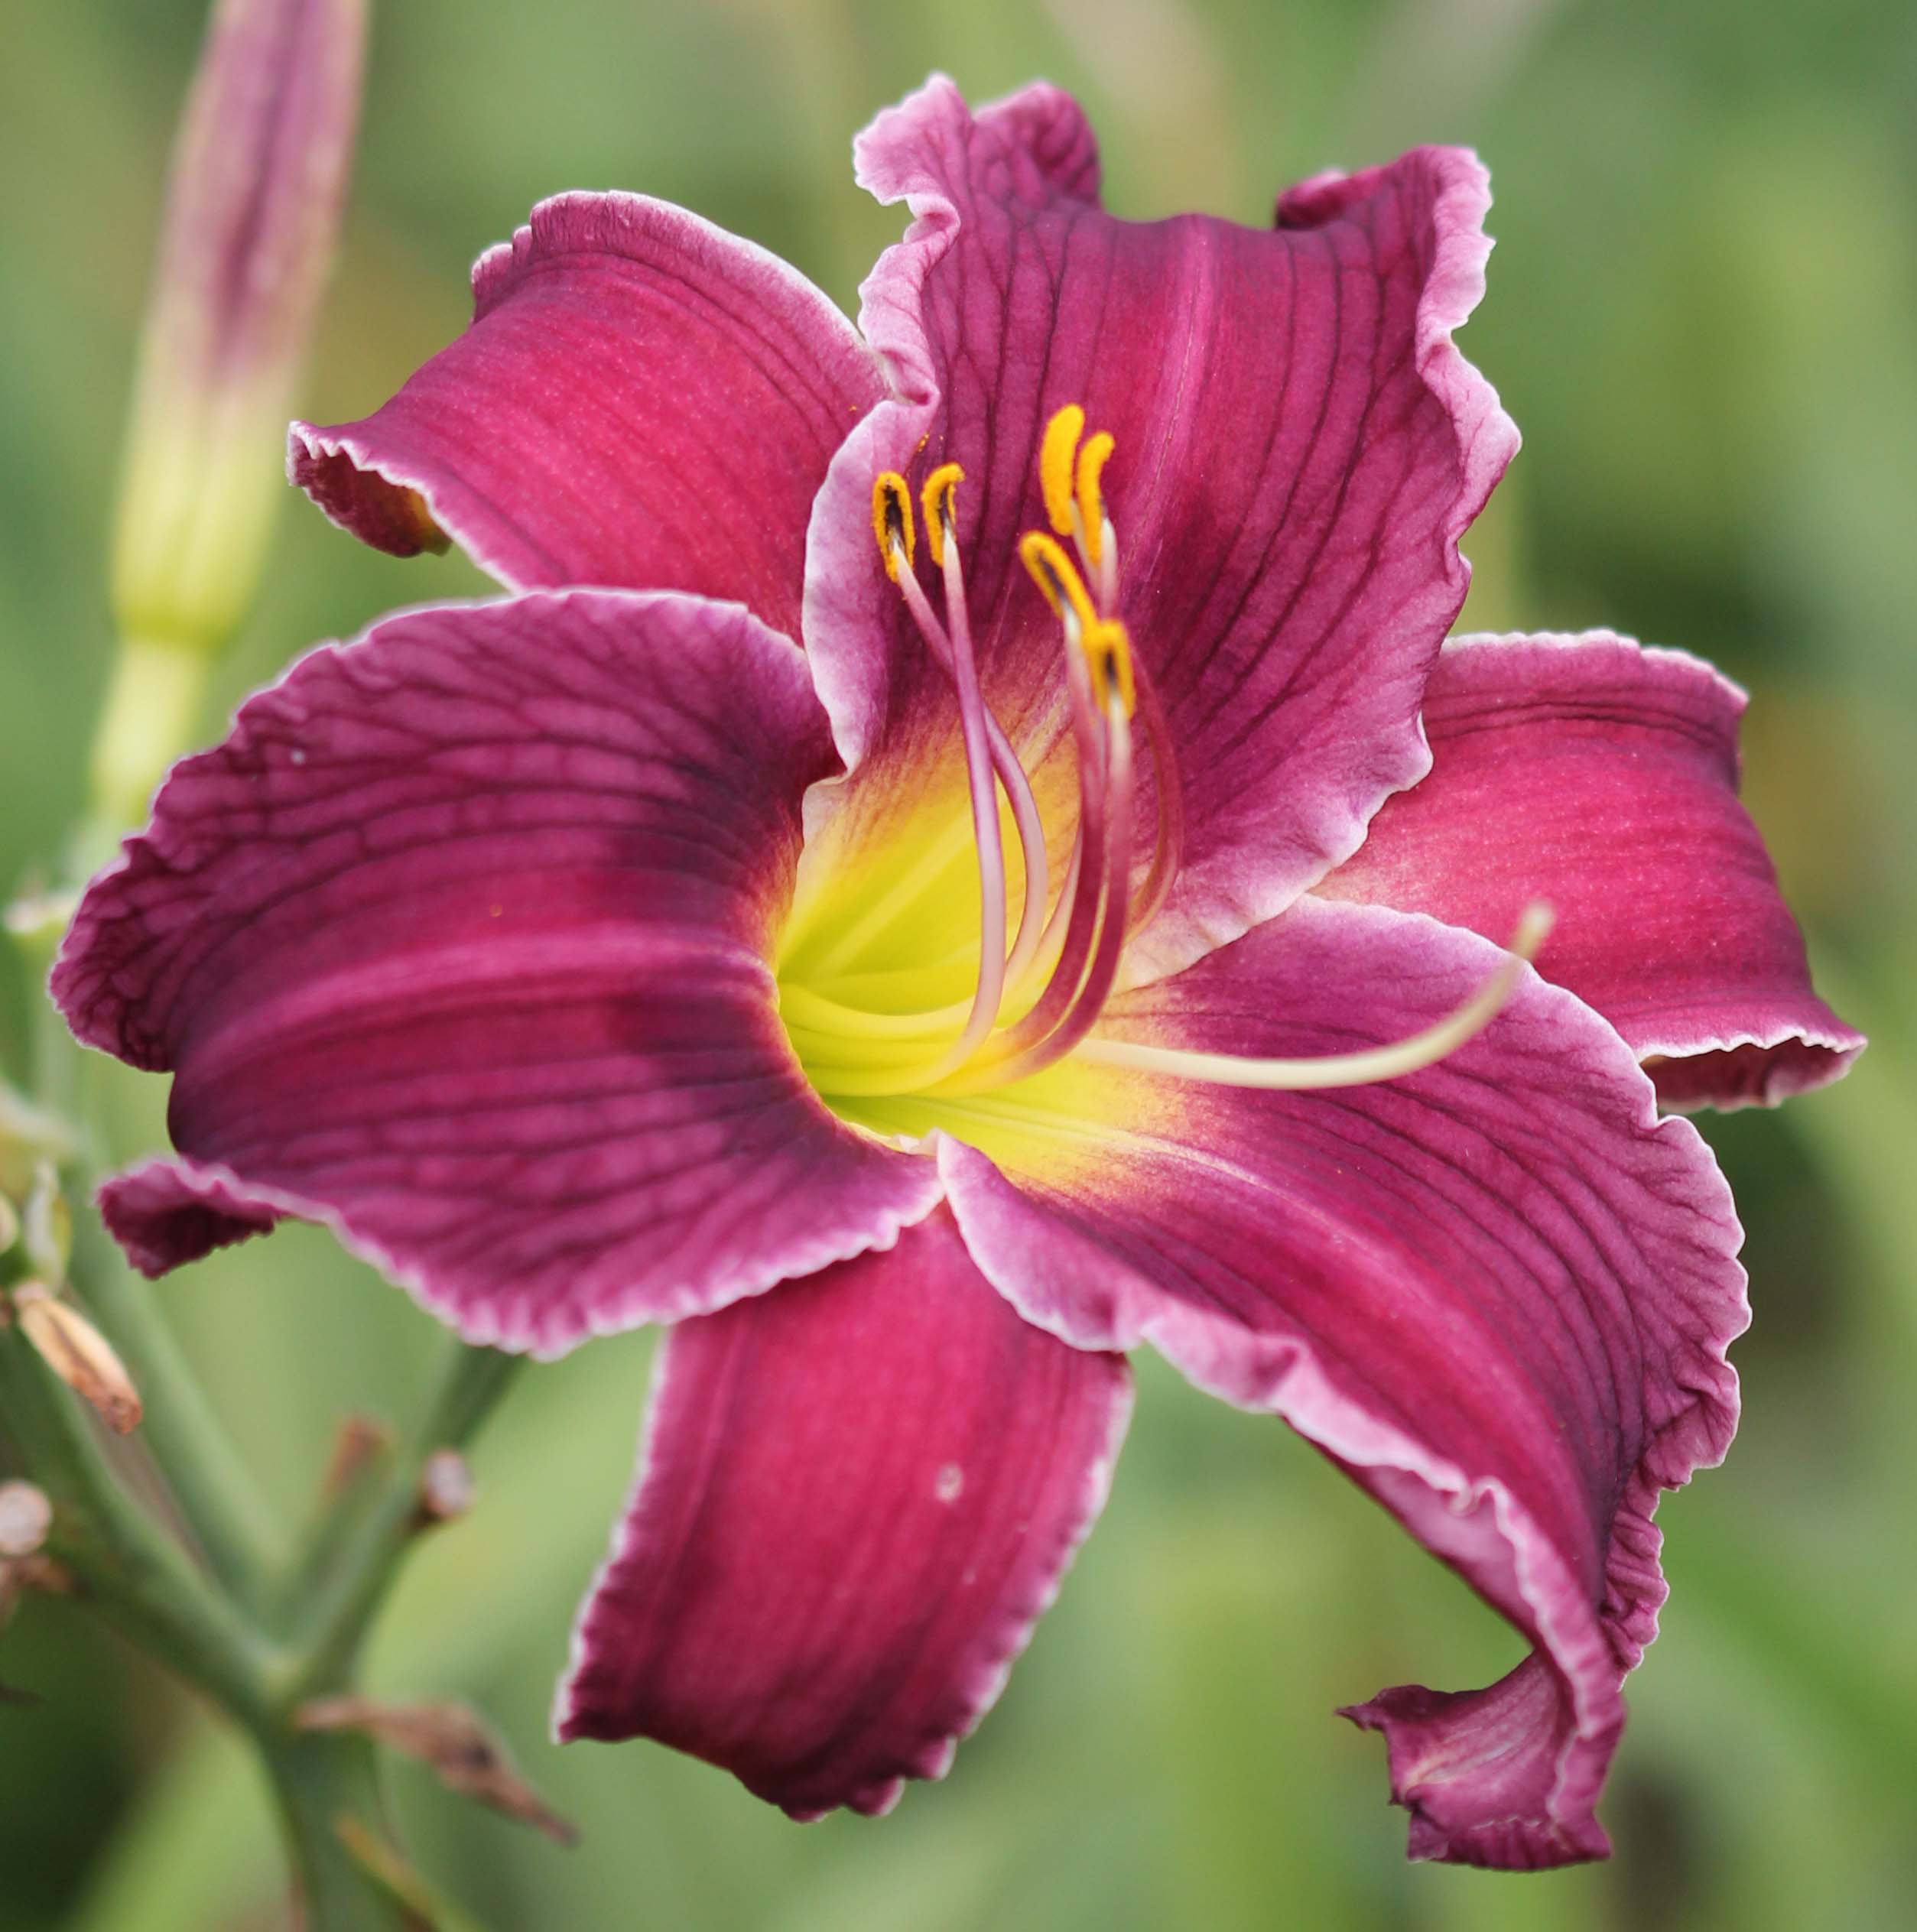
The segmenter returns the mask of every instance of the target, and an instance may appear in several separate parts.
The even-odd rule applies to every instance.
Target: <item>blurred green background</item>
[[[1850,1082],[1775,1114],[1710,1122],[1746,1214],[1756,1327],[1739,1349],[1746,1418],[1730,1464],[1664,1505],[1673,1598],[1643,1670],[1607,1804],[1613,1864],[1526,1879],[1406,1865],[1379,1747],[1330,1714],[1386,1683],[1481,1684],[1516,1659],[1511,1633],[1283,1428],[1208,1404],[1149,1363],[1114,1501],[1000,1706],[942,1787],[913,1788],[890,1820],[794,1827],[714,1770],[645,1745],[554,1750],[544,1720],[571,1614],[628,1480],[648,1343],[603,1343],[524,1378],[477,1453],[482,1506],[422,1551],[383,1622],[372,1677],[384,1692],[472,1697],[502,1723],[530,1774],[586,1832],[569,1854],[395,1771],[405,1828],[424,1865],[493,1932],[634,1927],[804,1932],[1160,1927],[1906,1927],[1917,1922],[1917,1544],[1910,1499],[1917,1430],[1917,15],[1903,0],[972,0],[940,8],[817,0],[379,2],[361,167],[306,408],[321,420],[362,414],[463,324],[469,261],[554,190],[627,185],[683,201],[791,258],[844,303],[899,217],[866,204],[848,177],[850,132],[938,65],[980,99],[1042,73],[1080,93],[1102,132],[1111,205],[1140,216],[1197,206],[1257,222],[1285,182],[1436,139],[1478,146],[1496,185],[1490,297],[1463,338],[1528,440],[1475,538],[1469,626],[1612,625],[1707,654],[1752,690],[1746,793],[1806,924],[1824,990],[1876,1042]],[[101,568],[119,431],[171,125],[197,41],[200,0],[0,1],[0,883],[52,852],[80,803],[83,752],[110,651]],[[0,1713],[0,1923],[13,1932],[214,1932],[279,1924],[278,1856],[263,1794],[239,1749],[151,1668],[60,1604],[39,1602],[6,1634],[3,1674],[47,1701]],[[424,1317],[311,1231],[291,1229],[161,1289],[262,1477],[290,1514],[304,1507],[332,1427],[349,1407],[404,1414],[429,1336]],[[368,553],[289,500],[266,596],[224,678],[220,708],[306,645],[398,604],[479,587],[457,559],[404,563]],[[159,1138],[161,1083],[127,1080],[129,1142]],[[0,1045],[18,1045],[19,1000],[0,1015]]]

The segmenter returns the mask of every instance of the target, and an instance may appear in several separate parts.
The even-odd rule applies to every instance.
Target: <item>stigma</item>
[[[1087,434],[1087,412],[1071,403],[1048,419],[1036,456],[1045,527],[1027,530],[1015,554],[1056,628],[1060,703],[1041,759],[1069,732],[1077,782],[1067,863],[1056,873],[1029,773],[993,706],[974,645],[961,538],[962,467],[945,461],[924,473],[916,492],[902,473],[886,470],[872,481],[872,528],[879,563],[951,694],[963,748],[980,901],[977,968],[971,998],[919,1012],[863,1013],[803,986],[781,985],[781,1012],[814,1086],[825,1097],[959,1096],[1010,1086],[1076,1052],[1084,1061],[1203,1083],[1294,1090],[1392,1080],[1443,1059],[1490,1024],[1511,997],[1550,926],[1548,908],[1528,908],[1505,960],[1470,997],[1416,1034],[1380,1047],[1313,1059],[1255,1060],[1117,1041],[1093,1033],[1119,977],[1127,943],[1160,911],[1176,880],[1184,845],[1182,790],[1165,708],[1121,612],[1120,548],[1103,485],[1118,445],[1107,430]],[[1016,839],[1024,886],[1014,917],[1003,817]],[[1153,809],[1147,845],[1137,822],[1140,780],[1149,771]],[[921,526],[939,602],[921,580],[917,532]]]

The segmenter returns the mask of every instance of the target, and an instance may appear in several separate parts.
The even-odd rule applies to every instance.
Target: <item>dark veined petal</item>
[[[1542,972],[1595,1005],[1646,1062],[1667,1106],[1731,1107],[1775,1102],[1839,1077],[1864,1043],[1813,993],[1802,937],[1781,896],[1762,838],[1737,799],[1741,691],[1697,659],[1597,632],[1575,636],[1467,637],[1447,644],[1427,693],[1424,717],[1435,759],[1431,775],[1381,810],[1357,855],[1319,887],[1325,896],[1391,904],[1503,938],[1529,899],[1548,900],[1557,921],[1538,962]]]
[[[1126,956],[1132,979],[1169,970],[1267,917],[1357,847],[1378,804],[1428,768],[1416,715],[1427,675],[1468,578],[1456,546],[1516,446],[1513,427],[1450,339],[1482,293],[1486,177],[1468,154],[1430,148],[1357,177],[1324,177],[1284,196],[1269,231],[1198,216],[1136,224],[1100,209],[1096,148],[1076,104],[1042,86],[972,115],[950,82],[939,78],[869,128],[855,146],[859,180],[884,202],[905,201],[915,220],[864,285],[861,323],[898,392],[865,419],[836,458],[815,515],[806,582],[806,645],[846,760],[924,766],[953,729],[950,699],[878,562],[869,520],[873,476],[957,461],[967,476],[956,498],[985,689],[1014,735],[1048,703],[1058,676],[1058,627],[1015,558],[1020,532],[1045,525],[1037,456],[1051,413],[1074,403],[1116,442],[1103,476],[1119,541],[1122,614],[1167,706],[1184,791],[1187,864],[1167,910]],[[848,787],[844,809],[854,816],[895,810],[901,787]],[[848,831],[847,847],[876,843],[882,827]]]
[[[799,652],[739,609],[671,595],[576,593],[397,615],[350,646],[321,648],[242,707],[225,743],[177,767],[157,800],[153,823],[88,890],[54,972],[54,994],[81,1039],[141,1067],[174,1073],[169,1125],[184,1165],[139,1169],[106,1190],[105,1211],[137,1263],[154,1272],[291,1214],[321,1220],[473,1340],[555,1353],[592,1332],[710,1309],[891,1239],[937,1197],[931,1161],[887,1151],[833,1121],[804,1083],[780,1028],[766,956],[791,888],[802,792],[833,760]]]
[[[474,270],[475,317],[465,333],[416,372],[393,399],[361,422],[326,428],[293,426],[289,472],[333,519],[376,547],[403,555],[456,540],[482,567],[513,589],[573,583],[678,589],[741,601],[770,625],[796,638],[807,519],[833,451],[882,388],[870,355],[829,300],[781,260],[681,209],[639,195],[571,193],[542,202],[512,241],[482,255]]]
[[[561,1739],[654,1737],[730,1769],[755,1793],[804,1818],[842,1806],[869,1813],[890,1809],[907,1778],[937,1778],[994,1700],[1102,1505],[1129,1411],[1129,1374],[1117,1357],[1072,1349],[1025,1322],[980,1276],[944,1210],[901,1233],[896,1248],[848,1261],[749,1304],[675,1327],[663,1346],[636,1489],[612,1554],[583,1610],[555,1718]]]
[[[1710,1153],[1688,1122],[1657,1119],[1651,1086],[1612,1029],[1574,997],[1529,974],[1501,1018],[1452,1058],[1409,1078],[1338,1091],[1263,1094],[1068,1063],[1009,1092],[941,1149],[950,1201],[980,1268],[1027,1316],[1084,1348],[1154,1344],[1198,1385],[1236,1404],[1282,1414],[1463,1575],[1533,1646],[1536,1660],[1490,1690],[1444,1698],[1418,1689],[1387,1692],[1357,1715],[1389,1734],[1395,1796],[1413,1810],[1415,1853],[1460,1862],[1527,1867],[1603,1855],[1607,1843],[1593,1810],[1623,1721],[1622,1680],[1652,1635],[1664,1590],[1651,1512],[1658,1492],[1721,1457],[1735,1424],[1736,1382],[1724,1351],[1746,1320],[1736,1219]],[[1324,1054],[1408,1035],[1480,984],[1500,955],[1489,943],[1422,917],[1311,899],[1171,979],[1120,998],[1100,1027],[1103,1036],[1242,1054]]]

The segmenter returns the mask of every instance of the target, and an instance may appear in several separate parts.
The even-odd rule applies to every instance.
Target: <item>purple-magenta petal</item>
[[[1470,1862],[1550,1865],[1602,1852],[1593,1807],[1622,1722],[1621,1682],[1653,1635],[1664,1591],[1651,1512],[1658,1492],[1721,1456],[1735,1424],[1736,1383],[1724,1352],[1746,1320],[1736,1219],[1708,1150],[1688,1122],[1658,1119],[1652,1086],[1616,1032],[1577,998],[1529,973],[1501,1017],[1451,1058],[1412,1076],[1360,1088],[1292,1094],[1210,1087],[1071,1062],[1002,1096],[1041,1110],[1028,1140],[1009,1122],[986,1154],[947,1141],[940,1151],[953,1209],[981,1269],[1027,1316],[1083,1348],[1154,1344],[1198,1385],[1239,1405],[1279,1413],[1334,1460],[1518,1627],[1542,1661],[1523,1685],[1450,1701],[1397,1691],[1373,1707],[1381,1722],[1415,1710],[1425,1729],[1396,1749],[1397,1795],[1414,1809],[1422,1855]],[[1422,917],[1311,898],[1171,979],[1120,997],[1100,1024],[1103,1035],[1243,1055],[1321,1055],[1409,1035],[1479,985],[1501,956],[1486,941]]]
[[[1102,1505],[1129,1410],[1129,1375],[1117,1357],[1072,1349],[1024,1321],[980,1276],[943,1209],[902,1232],[895,1250],[862,1256],[749,1304],[675,1327],[663,1346],[635,1493],[580,1618],[554,1719],[561,1739],[654,1737],[732,1770],[752,1791],[804,1818],[842,1806],[872,1814],[889,1809],[907,1778],[938,1778],[992,1703]]]
[[[1385,1690],[1363,1705],[1344,1707],[1340,1714],[1385,1736],[1392,1799],[1412,1813],[1408,1850],[1411,1857],[1520,1871],[1609,1855],[1610,1841],[1590,1811],[1601,1787],[1602,1761],[1590,1752],[1575,1756],[1574,1718],[1544,1656],[1535,1652],[1496,1684],[1473,1693],[1437,1693],[1415,1684]],[[1577,1819],[1552,1837],[1541,1839],[1532,1821],[1554,1807]],[[1561,1767],[1575,1762],[1576,1793],[1560,1788]]]
[[[288,1213],[288,1208],[227,1174],[180,1160],[152,1160],[109,1179],[99,1190],[98,1203],[106,1225],[139,1272],[153,1279],[218,1249],[271,1231]]]
[[[876,369],[850,323],[823,294],[780,259],[682,209],[642,196],[573,193],[541,203],[511,243],[493,248],[475,265],[473,323],[369,418],[331,428],[293,426],[289,472],[336,521],[379,547],[408,555],[449,534],[483,567],[512,588],[582,584],[677,589],[743,602],[772,627],[797,636],[807,518],[834,450],[881,391]]]
[[[555,1353],[590,1333],[711,1309],[890,1239],[937,1197],[931,1162],[888,1149],[834,1121],[805,1083],[778,1022],[768,956],[791,889],[802,794],[834,761],[801,654],[740,609],[674,596],[579,592],[395,615],[353,645],[319,649],[243,707],[223,745],[175,768],[148,829],[87,891],[54,972],[54,994],[83,1041],[175,1077],[169,1125],[185,1167],[141,1169],[108,1187],[108,1216],[141,1267],[168,1265],[281,1215],[320,1219],[475,1341]]]
[[[1426,677],[1467,582],[1457,545],[1516,446],[1512,425],[1450,341],[1483,290],[1486,175],[1468,154],[1430,148],[1357,177],[1324,177],[1284,197],[1269,231],[1195,215],[1144,224],[1116,220],[1098,207],[1096,148],[1077,106],[1058,89],[1036,86],[974,116],[942,78],[879,118],[855,145],[859,180],[883,201],[905,201],[913,225],[864,285],[861,323],[897,391],[863,420],[835,459],[814,516],[806,585],[806,645],[846,762],[915,758],[950,725],[950,698],[875,557],[869,520],[872,476],[890,467],[917,481],[935,463],[963,466],[957,511],[986,690],[1012,732],[1048,703],[1061,674],[1058,626],[1015,557],[1020,532],[1045,525],[1037,461],[1046,420],[1069,403],[1117,440],[1104,476],[1123,563],[1119,598],[1136,651],[1163,692],[1184,790],[1186,862],[1165,912],[1127,951],[1132,979],[1165,972],[1271,914],[1358,846],[1370,813],[1428,765],[1416,716]],[[847,810],[882,808],[889,791],[847,788]]]
[[[1529,899],[1547,899],[1557,921],[1538,962],[1542,972],[1596,1006],[1646,1061],[1666,1105],[1731,1107],[1775,1102],[1840,1076],[1864,1043],[1813,992],[1802,937],[1782,897],[1761,836],[1737,800],[1737,726],[1744,694],[1696,658],[1594,632],[1575,636],[1470,637],[1447,645],[1427,693],[1424,719],[1435,756],[1431,775],[1381,810],[1360,852],[1318,888],[1326,895],[1422,911],[1502,940]]]

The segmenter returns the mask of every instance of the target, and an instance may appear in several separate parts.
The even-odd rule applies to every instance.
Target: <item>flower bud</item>
[[[258,580],[271,518],[278,506],[284,422],[332,255],[356,123],[366,28],[366,0],[218,0],[174,154],[160,252],[141,354],[115,536],[112,594],[122,651],[94,761],[96,797],[136,806],[191,729],[206,655],[222,645],[244,614]]]
[[[422,1470],[420,1485],[420,1513],[423,1524],[449,1522],[468,1512],[476,1499],[476,1484],[467,1461],[457,1450],[441,1449],[427,1457]]]
[[[54,1372],[94,1408],[116,1433],[127,1435],[138,1426],[143,1412],[139,1396],[124,1365],[107,1341],[76,1307],[56,1297],[40,1282],[26,1281],[11,1291],[14,1314],[24,1334]]]
[[[0,1483],[0,1558],[28,1557],[41,1548],[50,1530],[53,1519],[52,1507],[45,1493],[33,1485],[20,1480]]]
[[[395,1440],[392,1430],[376,1418],[356,1413],[347,1415],[336,1432],[320,1486],[321,1498],[328,1505],[338,1502],[369,1470],[375,1470],[390,1454]]]

